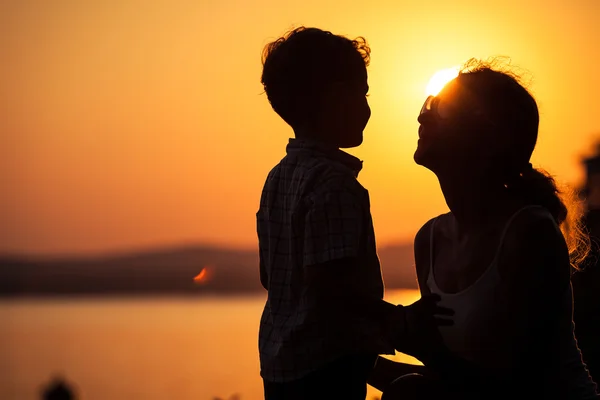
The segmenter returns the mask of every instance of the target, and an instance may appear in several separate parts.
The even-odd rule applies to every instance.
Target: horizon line
[[[183,242],[168,244],[142,245],[136,245],[125,248],[126,247],[98,250],[68,251],[53,252],[32,250],[34,251],[7,249],[0,249],[0,259],[16,259],[28,261],[44,260],[79,259],[90,259],[124,257],[139,254],[159,253],[190,250],[199,248],[215,250],[238,252],[258,252],[258,244],[252,246],[244,245],[229,245],[221,243],[182,241]],[[389,240],[377,245],[377,249],[400,246],[412,244],[412,240]]]

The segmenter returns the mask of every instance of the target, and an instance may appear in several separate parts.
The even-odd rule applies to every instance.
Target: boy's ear
[[[347,90],[347,86],[344,82],[336,81],[329,84],[328,89],[333,93],[339,94],[344,92]]]
[[[346,86],[341,82],[332,82],[325,87],[322,93],[322,100],[324,104],[329,104],[339,102],[341,96],[342,98],[346,91]]]

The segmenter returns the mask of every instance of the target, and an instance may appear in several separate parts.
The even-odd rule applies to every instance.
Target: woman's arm
[[[377,360],[376,364],[367,383],[377,389],[383,391],[395,380],[404,375],[416,373],[423,375],[429,375],[429,372],[425,366],[402,363],[393,361],[380,356]],[[419,269],[424,265],[428,265],[428,261],[424,257],[428,258],[429,240],[430,228],[432,219],[420,229],[415,238],[414,243],[414,252],[416,273],[419,287],[421,294],[431,294],[425,284],[427,271]]]
[[[506,311],[511,323],[506,327],[507,337],[514,339],[512,369],[507,372],[509,379],[517,382],[525,380],[529,382],[537,379],[552,380],[551,374],[559,371],[559,347],[562,324],[570,324],[570,311],[562,307],[570,282],[570,263],[568,249],[564,238],[557,225],[547,211],[541,209],[523,213],[516,218],[507,232],[498,260],[498,268],[502,281],[502,287],[508,302]]]
[[[437,306],[439,314],[447,317],[443,319],[436,319],[436,323],[427,329],[421,329],[413,335],[409,333],[405,339],[397,343],[396,350],[403,353],[411,356],[426,364],[429,359],[438,352],[438,350],[442,345],[442,340],[437,327],[443,325],[449,326],[453,323],[451,317],[453,310]],[[432,294],[427,285],[427,279],[429,272],[430,260],[430,239],[432,231],[433,218],[420,228],[415,237],[414,244],[414,251],[415,267],[418,285],[422,299],[427,298],[433,299]],[[420,313],[415,313],[427,319],[427,313],[423,308]]]
[[[415,270],[419,289],[422,295],[431,293],[427,285],[427,281],[429,272],[430,260],[430,255],[431,245],[430,240],[432,232],[431,232],[434,219],[431,219],[423,225],[417,233],[414,240],[414,248]]]
[[[431,239],[435,218],[425,223],[416,234],[414,242],[414,248],[415,270],[419,289],[422,297],[432,295],[427,283],[431,261]],[[397,350],[406,354],[413,356],[428,366],[432,358],[436,358],[440,353],[445,351],[441,336],[436,328],[421,334],[417,342],[420,346],[407,345],[403,347],[397,348]]]

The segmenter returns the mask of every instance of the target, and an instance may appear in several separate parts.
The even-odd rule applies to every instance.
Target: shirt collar
[[[352,171],[355,177],[357,177],[363,166],[363,161],[343,151],[336,147],[328,145],[324,143],[312,140],[290,138],[286,150],[288,154],[301,151],[317,153],[324,155],[327,159],[341,163]]]

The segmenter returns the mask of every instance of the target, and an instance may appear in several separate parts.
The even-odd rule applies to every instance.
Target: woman
[[[415,260],[421,294],[437,293],[441,298],[439,305],[454,309],[454,326],[439,327],[439,342],[432,338],[430,354],[415,354],[425,365],[420,374],[397,380],[391,386],[381,382],[381,377],[395,368],[389,361],[382,361],[374,379],[384,391],[384,399],[403,398],[518,398],[597,399],[596,388],[583,363],[573,333],[570,273],[585,254],[586,243],[577,223],[577,214],[561,199],[553,178],[529,164],[537,140],[539,116],[535,100],[513,75],[472,60],[463,71],[436,96],[427,99],[418,118],[420,124],[418,147],[414,156],[416,162],[436,174],[450,212],[431,219],[420,229],[415,240]]]

